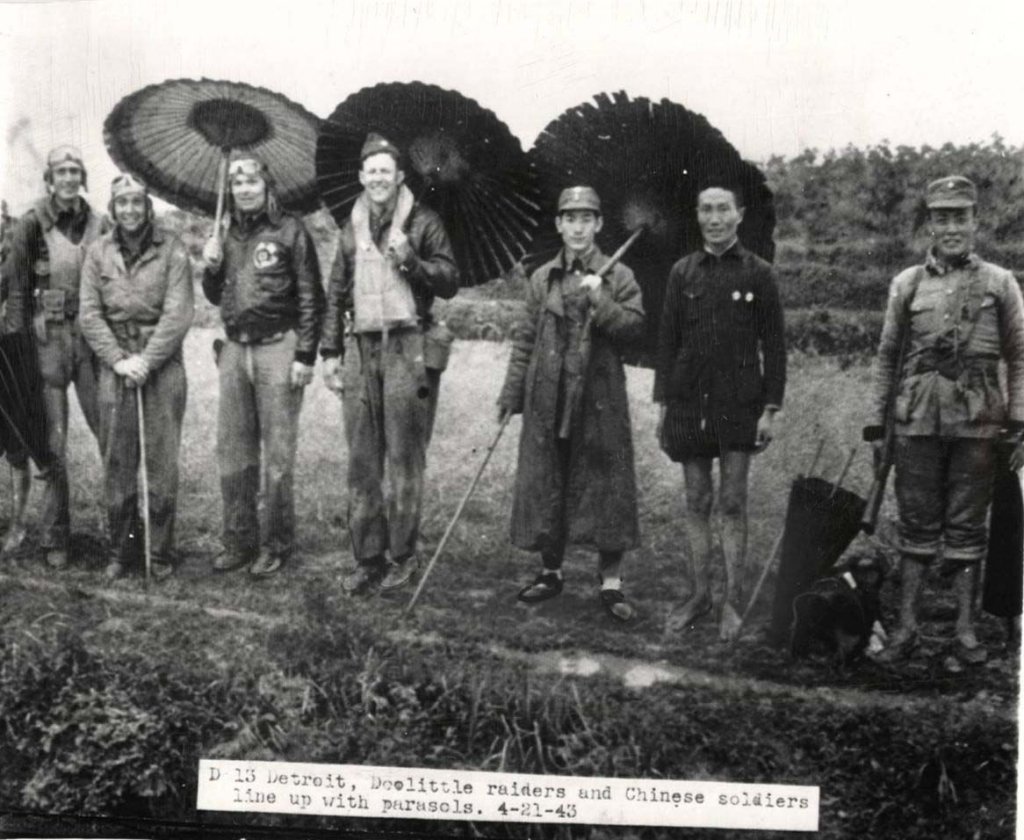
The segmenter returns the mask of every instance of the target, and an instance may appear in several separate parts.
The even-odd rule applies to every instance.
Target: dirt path
[[[777,698],[823,703],[846,708],[883,708],[911,713],[917,708],[934,710],[937,703],[953,703],[963,714],[1015,719],[1013,704],[994,704],[988,692],[982,691],[969,700],[955,698],[914,696],[842,687],[808,687],[789,685],[753,677],[716,674],[696,668],[587,650],[530,652],[517,650],[498,644],[480,646],[486,653],[526,665],[541,673],[571,678],[584,678],[602,675],[618,681],[628,688],[641,689],[660,684],[704,688],[736,694],[756,694],[766,699]],[[207,605],[156,594],[68,584],[31,576],[0,574],[0,584],[80,598],[93,598],[113,604],[191,612],[200,611],[212,618],[246,623],[266,628],[286,623],[288,616]],[[436,633],[414,633],[406,629],[397,629],[388,634],[392,641],[432,645],[448,644],[449,640]]]

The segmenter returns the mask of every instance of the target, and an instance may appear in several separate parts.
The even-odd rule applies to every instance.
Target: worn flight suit
[[[179,451],[187,388],[181,347],[194,315],[192,278],[187,249],[179,238],[152,228],[143,238],[141,251],[135,255],[123,245],[118,228],[90,246],[82,273],[80,321],[82,333],[102,362],[99,388],[100,440],[105,468],[105,493],[112,558],[126,564],[131,561],[138,529],[137,474],[140,456],[137,404],[140,391],[112,370],[115,363],[140,352],[151,370],[142,390],[149,502],[150,538],[153,561],[169,564],[173,562]]]
[[[350,221],[344,226],[328,294],[328,310],[322,354],[327,357],[343,352],[345,312],[351,314],[353,339],[345,355],[342,376],[345,392],[343,410],[348,452],[348,522],[354,557],[361,562],[373,561],[389,549],[393,560],[403,560],[415,552],[420,518],[427,445],[431,435],[440,379],[438,369],[427,369],[424,330],[431,322],[430,308],[435,295],[451,298],[458,290],[458,274],[450,244],[439,217],[426,207],[415,206],[411,192],[402,186],[393,214],[373,220],[365,195],[356,200]],[[405,229],[414,254],[408,266],[396,267],[385,256],[391,231]],[[392,497],[385,503],[383,486],[386,462]]]
[[[87,247],[103,232],[105,222],[80,198],[73,210],[61,212],[51,197],[41,201],[20,220],[15,230],[7,264],[11,273],[6,316],[10,332],[34,331],[39,370],[44,383],[43,393],[48,427],[49,447],[54,458],[44,493],[44,510],[41,522],[40,546],[46,549],[66,549],[70,530],[69,493],[66,453],[68,413],[67,388],[73,382],[84,417],[94,434],[99,431],[96,360],[80,333],[78,320],[80,275]]]
[[[880,346],[874,389],[872,429],[883,426],[886,401],[898,361],[897,330],[902,317],[910,317],[909,342],[903,376],[895,405],[895,486],[900,513],[901,551],[920,561],[930,561],[942,545],[944,560],[965,564],[978,562],[986,552],[986,517],[991,495],[994,462],[993,443],[1008,422],[1024,423],[1024,308],[1020,289],[1012,273],[970,254],[958,267],[947,269],[929,253],[925,264],[904,271],[893,280]],[[1009,402],[1005,402],[999,381],[999,359],[1006,360]]]

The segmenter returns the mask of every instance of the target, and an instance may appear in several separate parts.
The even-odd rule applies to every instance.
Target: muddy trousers
[[[47,341],[37,343],[39,368],[44,383],[43,397],[47,426],[48,445],[53,458],[43,496],[43,512],[40,525],[40,546],[45,549],[67,549],[70,530],[70,498],[66,448],[69,404],[67,394],[68,386],[74,383],[78,401],[90,429],[95,436],[99,433],[99,425],[97,360],[79,332],[76,321],[70,320],[61,323],[51,322],[47,324]]]
[[[897,436],[895,450],[895,489],[899,512],[900,551],[924,563],[935,557],[941,545],[944,562],[978,563],[987,551],[987,514],[991,499],[995,461],[993,441],[989,439],[921,437]]]
[[[111,558],[130,565],[139,555],[143,546],[143,534],[139,509],[139,481],[140,444],[137,403],[138,389],[126,385],[127,380],[104,366],[99,381],[100,441],[105,469],[104,484]],[[180,358],[174,358],[149,376],[142,390],[149,506],[150,541],[153,561],[172,563],[174,552],[174,531],[179,474],[178,460],[187,389],[185,373]]]
[[[272,556],[288,559],[294,548],[295,530],[294,477],[298,427],[304,389],[291,387],[290,375],[297,339],[294,331],[287,331],[282,338],[267,344],[243,344],[230,340],[225,343],[218,362],[220,390],[217,442],[217,453],[223,504],[223,541],[225,550],[239,557],[252,557],[263,545]],[[261,527],[257,513],[262,469],[264,473],[263,522]]]
[[[344,392],[343,415],[349,458],[347,483],[348,499],[347,517],[354,558],[363,563],[390,551],[391,558],[402,559],[415,553],[421,512],[427,446],[436,410],[439,375],[424,368],[422,332],[416,327],[389,332],[386,347],[380,333],[357,334],[346,352],[343,371]],[[384,490],[385,472],[390,489],[386,500]]]

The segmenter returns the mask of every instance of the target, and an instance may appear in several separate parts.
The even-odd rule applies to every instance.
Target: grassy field
[[[873,837],[1004,836],[1014,820],[1017,666],[998,654],[988,666],[953,677],[941,670],[953,600],[938,580],[930,581],[923,657],[901,670],[869,663],[838,673],[819,662],[795,664],[762,642],[757,626],[770,606],[770,582],[749,635],[731,651],[718,644],[713,621],[679,637],[664,634],[665,617],[686,593],[681,473],[655,447],[651,371],[628,370],[644,547],[626,558],[626,586],[641,614],[630,629],[612,625],[597,605],[594,557],[571,551],[564,596],[533,609],[517,604],[514,593],[536,570],[536,559],[509,546],[507,532],[519,421],[511,423],[411,618],[400,616],[407,595],[356,602],[343,596],[337,579],[350,564],[344,520],[346,458],[338,400],[316,379],[303,404],[296,488],[299,544],[296,559],[272,582],[253,583],[242,573],[214,576],[208,563],[219,546],[220,502],[214,450],[217,398],[211,329],[197,329],[188,338],[189,403],[185,423],[178,530],[182,567],[148,599],[137,576],[104,584],[99,456],[76,410],[71,431],[75,563],[55,577],[27,550],[0,567],[0,597],[5,608],[0,655],[0,717],[17,722],[0,735],[0,753],[10,750],[11,770],[0,783],[0,808],[126,813],[192,819],[189,775],[199,754],[590,774],[822,784],[822,836],[840,838],[859,831]],[[790,360],[790,385],[778,438],[751,471],[749,585],[781,526],[790,481],[807,468],[819,440],[826,442],[817,473],[834,479],[858,437],[868,380],[867,367],[796,354]],[[443,383],[434,442],[429,452],[421,553],[429,557],[497,429],[494,406],[507,359],[507,344],[459,341]],[[92,782],[89,801],[72,773],[30,743],[32,731],[51,731],[84,715],[76,685],[93,686],[114,705],[124,703],[150,722],[151,747],[174,755],[147,788],[110,770],[110,790]],[[673,678],[648,688],[623,685],[611,663],[672,668]],[[844,484],[862,493],[868,486],[869,457],[862,447]],[[593,677],[573,676],[569,653],[607,664]],[[183,732],[149,719],[163,702],[178,710]],[[981,637],[998,653],[1001,630],[991,619],[980,622]],[[889,526],[876,541],[860,540],[854,550],[888,552]],[[96,744],[92,764],[117,763],[117,747]],[[512,735],[540,726],[544,735],[533,748]],[[52,710],[38,707],[42,696],[69,697]],[[1,483],[0,524],[7,513],[8,489]],[[894,584],[885,593],[891,615]]]

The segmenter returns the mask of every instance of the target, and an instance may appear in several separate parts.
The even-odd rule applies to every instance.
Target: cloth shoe
[[[557,596],[561,593],[564,587],[563,578],[551,570],[545,570],[538,574],[532,582],[520,590],[517,596],[518,600],[530,604],[541,602]]]

